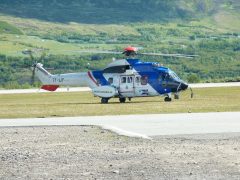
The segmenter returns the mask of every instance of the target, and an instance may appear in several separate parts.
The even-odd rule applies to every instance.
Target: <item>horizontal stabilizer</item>
[[[54,91],[60,86],[58,85],[44,85],[40,88],[48,91]]]

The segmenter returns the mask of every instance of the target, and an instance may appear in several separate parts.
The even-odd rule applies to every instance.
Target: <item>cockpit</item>
[[[158,68],[159,76],[159,80],[162,81],[181,81],[181,80],[174,71],[171,70],[163,67],[159,67],[161,68]]]
[[[160,83],[163,87],[172,89],[172,92],[178,92],[179,90],[183,90],[187,89],[188,85],[183,81],[179,78],[175,72],[169,69],[165,68],[161,68],[157,69],[159,70],[159,76],[158,81],[159,79],[159,85]]]

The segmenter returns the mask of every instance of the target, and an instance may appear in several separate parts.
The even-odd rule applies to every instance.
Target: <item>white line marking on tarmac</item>
[[[120,135],[131,137],[136,137],[141,138],[148,139],[152,140],[150,139],[153,139],[145,135],[141,134],[128,131],[112,126],[104,125],[100,126],[104,129],[106,129],[116,133]]]

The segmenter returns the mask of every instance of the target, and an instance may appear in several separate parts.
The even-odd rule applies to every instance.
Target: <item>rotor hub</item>
[[[137,52],[139,50],[135,47],[130,46],[126,48],[125,47],[123,54],[125,54],[128,58],[129,56],[133,56],[137,55]]]

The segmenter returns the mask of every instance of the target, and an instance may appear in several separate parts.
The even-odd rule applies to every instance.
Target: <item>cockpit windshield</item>
[[[170,78],[179,80],[180,79],[176,74],[175,72],[171,71],[169,71],[169,74]]]
[[[162,73],[160,74],[158,79],[160,80],[158,81],[169,81],[176,80],[180,80],[180,78],[176,75],[177,74],[172,71],[168,71],[170,72]]]

